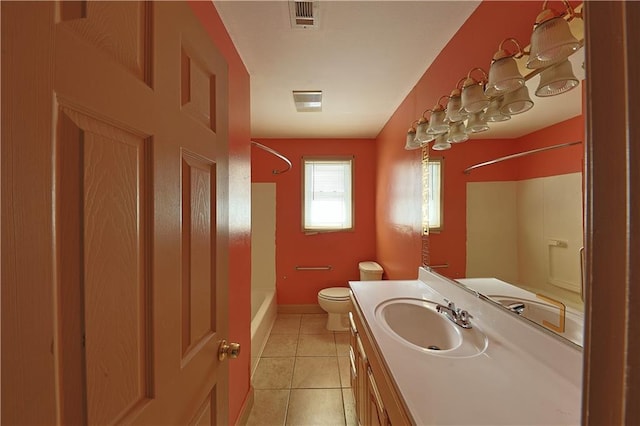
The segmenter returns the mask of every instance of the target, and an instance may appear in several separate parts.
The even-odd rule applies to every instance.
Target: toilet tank
[[[363,281],[380,280],[382,279],[383,269],[378,263],[371,261],[359,262],[360,280]]]

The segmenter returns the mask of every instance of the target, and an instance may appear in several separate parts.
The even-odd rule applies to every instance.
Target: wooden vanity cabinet
[[[352,295],[352,310],[349,314],[350,324],[350,351],[351,373],[351,385],[354,396],[356,409],[356,415],[361,426],[375,425],[373,426],[404,425],[413,424],[389,374],[367,327],[357,304]]]

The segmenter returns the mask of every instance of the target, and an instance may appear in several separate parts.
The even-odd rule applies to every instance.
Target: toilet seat
[[[318,297],[322,298],[326,300],[335,301],[346,301],[350,299],[350,292],[349,288],[343,287],[333,287],[331,288],[327,288],[323,289],[318,293]]]

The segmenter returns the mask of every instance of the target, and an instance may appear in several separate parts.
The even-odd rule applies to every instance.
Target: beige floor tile
[[[296,359],[291,388],[340,388],[340,381],[337,358],[335,357],[297,357]]]
[[[357,426],[358,424],[355,407],[355,401],[353,393],[351,389],[346,389],[342,389],[342,391],[344,408],[346,424],[348,426]]]
[[[329,333],[325,333],[323,334],[300,334],[299,336],[296,356],[337,356],[335,340],[333,334]]]
[[[341,389],[292,389],[290,397],[286,423],[288,425],[331,425],[333,426],[345,424],[345,422]]]
[[[246,426],[281,426],[285,424],[287,408],[289,397],[289,390],[254,390],[254,404],[247,422]]]
[[[301,322],[300,333],[303,334],[311,334],[332,333],[326,329],[327,314],[306,314],[302,316]]]
[[[292,357],[296,355],[296,351],[298,340],[298,335],[292,334],[271,334],[268,339],[261,356],[264,357]]]
[[[252,382],[255,389],[287,389],[291,387],[291,381],[293,373],[295,358],[293,357],[285,358],[262,358],[260,359],[255,372],[252,378]]]
[[[300,331],[301,315],[283,315],[281,314],[277,316],[271,331],[271,334],[298,334]]]
[[[350,335],[346,332],[335,332],[334,335],[337,351],[337,356],[349,356],[349,349],[350,345],[349,341]]]
[[[338,357],[339,374],[340,376],[341,387],[346,388],[350,387],[350,374],[351,370],[350,365],[350,357]]]

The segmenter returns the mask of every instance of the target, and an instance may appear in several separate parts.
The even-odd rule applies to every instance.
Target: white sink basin
[[[466,357],[478,355],[486,349],[487,343],[486,337],[475,325],[470,329],[464,329],[451,321],[442,314],[436,311],[436,302],[410,298],[399,298],[385,301],[379,304],[375,310],[376,317],[382,325],[384,330],[402,344],[414,350],[418,350],[433,355],[448,357]]]

